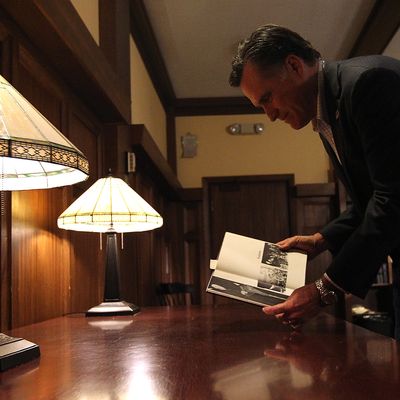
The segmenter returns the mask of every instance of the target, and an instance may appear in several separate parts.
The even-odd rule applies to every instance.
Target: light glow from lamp
[[[163,220],[159,213],[128,185],[121,179],[110,176],[98,180],[63,212],[57,220],[59,228],[79,231],[94,232],[105,232],[112,231],[120,233],[125,232],[137,232],[151,230],[162,226]]]
[[[0,190],[21,190],[51,188],[73,184],[87,179],[89,171],[88,161],[84,155],[53,125],[11,85],[0,74]]]

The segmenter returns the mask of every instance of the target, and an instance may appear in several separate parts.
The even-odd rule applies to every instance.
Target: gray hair
[[[244,66],[249,60],[263,69],[276,65],[281,65],[289,54],[293,54],[303,59],[306,64],[313,65],[321,57],[319,52],[306,40],[296,33],[286,28],[276,25],[268,24],[260,27],[255,31],[246,39],[239,44],[237,52],[232,61],[232,70],[229,79],[230,85],[236,87],[240,85]]]

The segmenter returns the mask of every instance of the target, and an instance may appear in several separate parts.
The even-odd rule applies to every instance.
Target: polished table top
[[[286,399],[384,400],[400,398],[400,345],[395,341],[324,314],[306,324],[301,334],[294,334],[290,329],[263,315],[259,307],[239,304],[214,307],[208,306],[146,308],[134,316],[109,318],[96,317],[86,318],[82,315],[71,315],[16,329],[11,332],[14,336],[20,336],[40,345],[41,353],[40,358],[0,374],[0,398],[6,400],[47,400],[58,399],[101,400],[150,399],[166,400],[227,399],[231,400]]]

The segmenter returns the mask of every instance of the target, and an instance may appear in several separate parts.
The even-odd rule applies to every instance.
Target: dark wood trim
[[[177,163],[176,140],[176,131],[175,116],[172,112],[168,111],[166,115],[166,126],[167,148],[167,158],[168,162],[175,174],[177,173]]]
[[[166,67],[147,13],[143,0],[130,0],[130,21],[131,33],[137,46],[155,89],[166,111],[172,103],[176,96]],[[135,99],[132,99],[134,105]]]
[[[230,176],[208,177],[203,177],[203,187],[205,187],[212,183],[225,182],[223,183],[232,182],[246,182],[269,181],[286,181],[289,187],[294,187],[294,174],[273,174],[271,175],[246,175]]]
[[[216,97],[214,98],[194,98],[176,99],[173,106],[174,114],[178,116],[214,115],[252,114],[260,114],[264,112],[261,109],[254,107],[246,97]]]
[[[126,95],[130,98],[130,43],[129,45],[130,31],[129,0],[99,0],[99,31],[100,47],[110,64],[114,69],[118,76],[121,82]]]
[[[12,303],[11,300],[12,293],[11,292],[11,215],[11,196],[10,192],[0,192],[1,199],[0,224],[0,255],[1,253],[0,262],[0,331],[7,330],[11,328]]]
[[[400,2],[397,0],[377,0],[355,44],[350,52],[349,57],[374,54],[381,54],[384,50],[400,26]]]
[[[202,202],[203,198],[203,192],[202,188],[185,188],[181,190],[180,191],[180,199],[185,202],[196,201]]]
[[[68,85],[73,89],[74,93],[82,99],[89,108],[105,122],[123,122],[130,123],[130,100],[122,88],[121,82],[87,29],[69,0],[56,0],[14,1],[0,0],[0,19],[5,25],[26,42],[30,42],[36,49],[35,53],[40,54],[46,63],[56,69]]]
[[[335,182],[328,182],[330,183],[308,184],[299,184],[294,187],[294,197],[298,198],[301,197],[333,196],[335,196],[337,191]]]
[[[202,178],[202,195],[203,193],[202,202],[203,230],[202,234],[203,246],[203,258],[200,267],[199,275],[200,279],[200,304],[212,304],[212,298],[209,296],[207,296],[206,289],[206,283],[208,278],[209,280],[210,272],[209,267],[206,260],[210,260],[210,249],[211,245],[210,232],[210,203],[209,199],[210,197],[209,178]]]

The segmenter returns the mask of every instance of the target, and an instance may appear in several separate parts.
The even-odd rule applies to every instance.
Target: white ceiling
[[[347,57],[375,3],[375,0],[144,0],[144,4],[163,57],[175,94],[177,98],[228,97],[241,95],[240,90],[229,86],[228,81],[231,60],[238,43],[260,25],[267,23],[279,24],[294,30],[310,41],[321,53],[325,59],[339,59]],[[398,53],[400,37],[395,37],[393,42],[388,46],[387,54]]]

